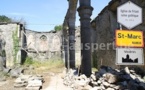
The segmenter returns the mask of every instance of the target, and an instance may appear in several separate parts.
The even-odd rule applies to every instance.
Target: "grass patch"
[[[24,65],[25,66],[26,64],[26,66],[30,65],[34,67],[36,71],[42,73],[40,72],[48,71],[57,73],[62,72],[63,68],[64,68],[64,64],[63,60],[59,59],[52,59],[45,61],[35,60],[31,59],[33,58],[27,57],[25,62]]]

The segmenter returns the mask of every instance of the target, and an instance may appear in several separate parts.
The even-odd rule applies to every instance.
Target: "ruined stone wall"
[[[81,38],[80,33],[80,27],[77,27],[75,33],[75,55],[76,65],[80,65],[81,63],[81,43],[80,36]]]
[[[101,65],[105,65],[110,66],[114,68],[115,68],[119,67],[115,65],[116,55],[116,51],[114,47],[115,30],[119,27],[116,26],[118,25],[117,20],[117,7],[122,4],[128,1],[129,0],[112,0],[102,11],[92,22],[92,26],[93,28],[96,32],[96,42],[98,46],[97,50],[96,51],[97,63],[96,67],[99,67]],[[139,6],[143,8],[143,23],[132,29],[134,30],[138,30],[145,31],[145,17],[144,19],[145,13],[145,9],[144,4],[145,6],[145,1],[143,0],[130,0]],[[127,29],[128,28],[122,27],[123,29]]]
[[[14,63],[14,56],[15,56],[14,52],[14,48],[13,33],[16,32],[14,31],[19,32],[20,28],[20,25],[16,23],[8,23],[4,24],[0,24],[0,31],[2,31],[1,35],[2,33],[2,36],[3,40],[4,39],[6,43],[5,47],[6,55],[6,66],[12,66]],[[15,37],[19,37],[18,36],[16,33],[17,36]]]
[[[48,59],[57,57],[61,58],[61,53],[62,39],[61,34],[62,36],[61,32],[53,33],[55,32],[39,32],[28,30],[26,30],[27,42],[28,56],[32,57],[35,60],[48,60]]]

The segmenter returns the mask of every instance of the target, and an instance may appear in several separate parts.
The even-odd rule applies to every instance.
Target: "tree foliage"
[[[12,21],[11,18],[8,17],[4,15],[0,15],[0,22],[11,22]]]
[[[62,30],[62,25],[56,25],[54,28],[55,31],[59,31]]]

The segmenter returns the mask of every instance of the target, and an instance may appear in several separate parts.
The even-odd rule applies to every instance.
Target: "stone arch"
[[[40,38],[41,40],[46,41],[47,40],[47,36],[45,35],[41,35]]]
[[[61,47],[61,43],[60,38],[58,35],[54,35],[52,39],[51,51],[60,51]]]
[[[44,35],[40,35],[39,40],[39,51],[46,52],[44,51],[48,51],[49,47],[48,46],[48,40],[47,36],[43,34]]]

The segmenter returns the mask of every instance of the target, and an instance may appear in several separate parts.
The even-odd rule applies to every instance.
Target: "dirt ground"
[[[44,79],[44,83],[43,84],[42,89],[39,90],[72,90],[72,89],[63,85],[63,79],[61,78],[62,74],[62,72],[60,72],[60,71],[56,73],[57,72],[48,71],[44,71],[39,75],[42,75]],[[8,77],[6,81],[0,82],[0,90],[25,90],[25,87],[19,88],[14,87],[13,84],[14,86],[14,80],[15,82],[16,78],[12,78]]]

